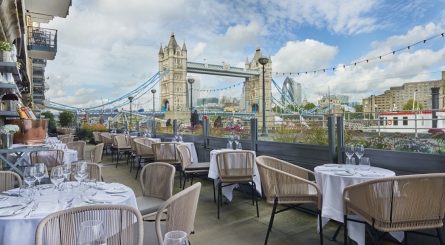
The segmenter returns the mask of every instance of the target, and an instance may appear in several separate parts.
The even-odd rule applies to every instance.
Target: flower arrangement
[[[12,45],[9,43],[4,41],[0,41],[0,51],[11,51],[12,49]]]
[[[12,134],[18,132],[20,130],[19,126],[12,124],[7,124],[0,127],[0,133],[3,134]]]

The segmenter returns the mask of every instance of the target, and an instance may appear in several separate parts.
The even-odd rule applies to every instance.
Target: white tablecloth
[[[42,196],[36,196],[34,201],[38,203],[37,209],[27,217],[23,217],[30,211],[32,205],[30,205],[23,213],[5,217],[0,217],[0,244],[10,244],[31,245],[35,243],[35,232],[40,221],[49,214],[62,210],[65,208],[63,203],[59,202],[62,196],[66,199],[66,196],[76,197],[73,201],[72,207],[87,205],[91,205],[83,200],[106,201],[104,202],[111,204],[119,204],[128,205],[137,208],[136,198],[134,192],[130,188],[118,183],[100,185],[104,187],[108,190],[114,190],[118,188],[125,188],[126,192],[119,193],[120,196],[112,196],[106,193],[102,190],[100,190],[93,196],[88,196],[95,192],[93,189],[82,192],[74,188],[69,192],[61,191],[63,192],[55,191],[52,187],[42,191]],[[16,197],[8,197],[8,199],[0,201],[1,202],[14,202]]]
[[[219,176],[218,169],[216,161],[216,157],[217,153],[222,152],[228,150],[226,149],[222,149],[220,150],[212,150],[210,153],[210,163],[208,177],[212,179],[217,180]],[[260,177],[256,163],[255,161],[254,164],[253,168],[254,172],[254,175],[253,180],[256,186],[257,193],[258,192],[261,196],[261,182]],[[232,200],[233,196],[233,189],[237,187],[239,185],[231,185],[222,188],[222,194],[230,201]],[[254,155],[254,157],[256,156],[255,152],[251,151]],[[231,161],[236,163],[236,160]]]
[[[17,148],[21,147],[26,146],[30,148],[35,147],[40,147],[44,146],[53,149],[59,149],[64,151],[64,155],[63,162],[65,164],[74,162],[78,160],[77,154],[77,150],[67,149],[66,144],[60,143],[55,143],[57,144],[47,145],[43,144],[35,145],[33,145],[13,144],[12,148]],[[55,152],[47,153],[49,152],[42,151],[38,153],[41,158],[41,159],[50,158],[54,159],[57,157],[56,156]],[[17,155],[15,154],[10,154],[7,156],[9,160],[15,162]],[[29,153],[25,155],[25,160],[29,163],[30,163]]]
[[[182,142],[178,144],[181,144],[186,145],[190,151],[191,155],[191,158],[192,164],[197,163],[198,163],[198,158],[197,154],[196,149],[193,142]]]
[[[369,171],[359,170],[353,171],[355,174],[347,176],[341,174],[347,174],[344,169],[345,165],[327,164],[328,165],[318,166],[314,168],[316,182],[321,191],[323,196],[322,211],[322,222],[324,226],[330,219],[343,223],[343,191],[345,187],[352,185],[361,183],[369,180],[391,176],[395,176],[394,172],[390,170],[375,167],[371,167]],[[349,237],[360,245],[365,244],[365,225],[357,222],[348,222],[348,233]]]

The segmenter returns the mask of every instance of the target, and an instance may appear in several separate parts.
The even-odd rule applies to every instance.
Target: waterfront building
[[[302,88],[301,83],[297,83],[293,78],[287,77],[286,78],[283,83],[282,88],[281,100],[284,106],[285,105],[286,106],[290,104],[293,105],[300,105],[302,102]]]

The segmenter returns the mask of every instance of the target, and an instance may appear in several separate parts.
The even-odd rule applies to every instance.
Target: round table
[[[387,177],[395,176],[395,172],[385,169],[371,166],[369,170],[363,170],[362,166],[348,166],[347,170],[345,164],[326,164],[314,168],[316,182],[322,193],[323,198],[322,209],[322,221],[324,226],[330,219],[343,223],[343,191],[345,187],[352,185],[361,183],[370,180]],[[348,222],[349,237],[360,245],[365,243],[365,225],[357,222]]]
[[[52,213],[69,208],[102,203],[111,204],[119,204],[128,205],[137,208],[135,195],[131,188],[118,183],[98,183],[96,188],[86,186],[79,188],[77,183],[70,182],[66,185],[73,188],[67,188],[63,191],[55,191],[53,185],[42,185],[41,196],[37,195],[33,196],[34,200],[27,205],[23,212],[14,215],[6,216],[8,212],[6,209],[0,209],[0,244],[27,244],[31,245],[35,243],[35,234],[38,224],[43,218]],[[0,203],[6,205],[8,202],[12,204],[19,203],[24,203],[28,202],[25,198],[12,196],[8,196],[5,200],[2,195]],[[7,192],[13,194],[17,194],[20,190],[14,189]],[[20,208],[20,206],[8,208],[11,210]],[[72,203],[67,202],[72,199]],[[35,210],[31,211],[34,206]]]

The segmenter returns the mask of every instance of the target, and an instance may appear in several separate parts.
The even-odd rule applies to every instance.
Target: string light
[[[424,44],[428,41],[430,41],[437,38],[445,36],[445,33],[442,33],[435,35],[417,42],[411,44],[399,49],[393,50],[387,53],[382,54],[374,57],[366,58],[362,60],[356,61],[352,63],[348,64],[344,64],[342,65],[344,69],[348,68],[346,67],[357,66],[357,64],[366,63],[364,62],[369,63],[370,61],[377,60],[382,60],[383,57],[390,55],[394,55],[405,50],[410,50],[411,48],[420,44]],[[290,72],[286,72],[282,73],[283,75],[290,74],[288,75],[297,74],[298,77],[301,74],[307,74],[312,73],[316,74],[318,72],[325,72],[329,70],[335,71],[335,67],[330,67],[332,68],[324,68],[316,70],[306,71]],[[280,74],[277,71],[276,75]]]

